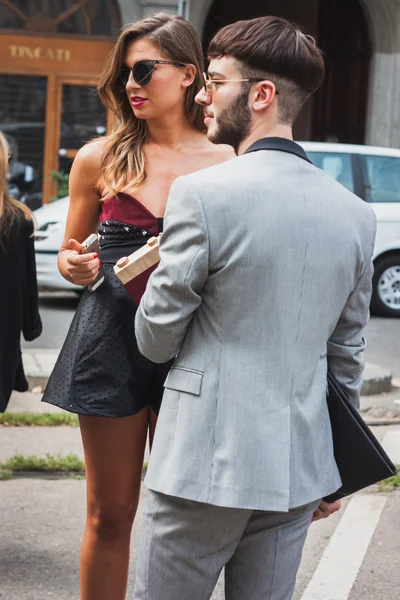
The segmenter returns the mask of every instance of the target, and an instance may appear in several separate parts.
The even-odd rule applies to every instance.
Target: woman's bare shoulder
[[[77,184],[79,189],[83,188],[91,190],[96,190],[98,195],[102,196],[102,181],[101,176],[103,164],[103,157],[106,150],[107,138],[100,138],[84,145],[77,153],[74,160],[71,172],[70,181],[70,186]]]
[[[72,167],[69,180],[70,194],[71,198],[80,196],[83,194],[86,198],[92,195],[95,200],[102,196],[102,178],[101,178],[103,163],[103,158],[106,148],[107,138],[100,138],[84,145],[76,154]]]
[[[107,138],[103,137],[87,143],[79,150],[76,156],[75,161],[81,164],[85,163],[86,167],[100,168],[102,164],[103,157],[106,149],[107,142]]]

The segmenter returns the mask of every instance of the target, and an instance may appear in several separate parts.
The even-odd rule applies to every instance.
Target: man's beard
[[[251,127],[251,112],[248,106],[248,89],[241,92],[228,108],[224,109],[216,119],[215,117],[216,131],[209,138],[212,143],[219,144],[226,144],[232,146],[236,154],[242,142],[247,138],[250,133]]]

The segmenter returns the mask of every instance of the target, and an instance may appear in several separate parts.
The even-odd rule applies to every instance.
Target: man
[[[157,363],[177,357],[168,377],[146,481],[149,493],[142,534],[135,600],[209,600],[223,566],[227,600],[289,600],[292,596],[304,542],[311,520],[331,514],[339,506],[321,501],[340,487],[341,482],[334,458],[326,395],[327,366],[357,405],[363,368],[363,328],[367,322],[371,288],[371,260],[375,235],[375,218],[371,208],[309,162],[303,150],[292,141],[292,124],[305,101],[323,82],[324,61],[313,39],[282,18],[264,17],[224,27],[210,43],[208,80],[196,100],[204,106],[209,140],[232,145],[240,157],[175,181],[170,192],[161,247],[161,263],[151,278],[136,317],[136,333],[141,353]]]

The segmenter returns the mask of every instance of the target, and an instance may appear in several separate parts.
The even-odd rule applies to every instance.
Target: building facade
[[[295,131],[296,139],[332,140],[396,147],[400,146],[400,78],[400,0],[254,0],[0,0],[0,129],[6,133],[13,153],[13,161],[10,170],[22,193],[28,192],[38,203],[50,201],[56,195],[60,174],[69,171],[72,160],[80,146],[87,140],[107,131],[107,116],[95,92],[96,79],[112,46],[119,29],[128,22],[160,10],[178,12],[190,20],[201,37],[205,53],[209,40],[220,27],[237,20],[268,14],[275,14],[296,21],[316,36],[326,55],[327,74],[325,84],[314,98],[307,103],[297,121]]]

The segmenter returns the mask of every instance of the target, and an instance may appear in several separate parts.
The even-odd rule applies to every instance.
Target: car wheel
[[[400,254],[395,254],[379,260],[375,264],[375,270],[373,278],[373,290],[371,304],[371,310],[377,315],[389,317],[396,317],[400,318]]]

